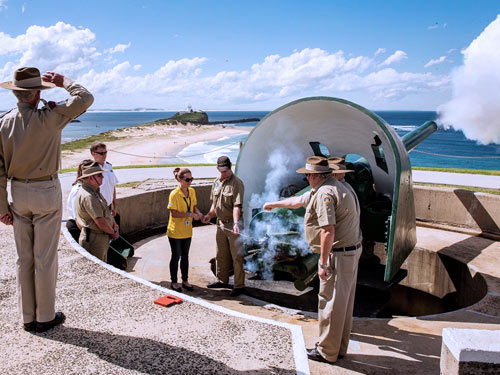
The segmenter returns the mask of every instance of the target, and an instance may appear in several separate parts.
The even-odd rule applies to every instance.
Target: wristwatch
[[[318,263],[320,268],[328,268],[328,264],[324,264],[319,261]]]

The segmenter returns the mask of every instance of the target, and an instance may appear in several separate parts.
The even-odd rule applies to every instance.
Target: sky
[[[297,99],[313,96],[330,96],[346,99],[372,110],[454,110],[463,107],[465,99],[459,95],[471,89],[467,76],[467,51],[473,60],[486,66],[489,74],[500,68],[500,56],[490,51],[500,45],[500,20],[495,23],[500,12],[500,1],[424,1],[333,1],[258,0],[246,1],[168,1],[164,0],[96,1],[30,1],[0,0],[0,82],[11,80],[14,70],[23,66],[36,66],[42,71],[56,71],[78,81],[94,93],[95,101],[91,109],[121,109],[150,108],[170,110],[186,109],[188,105],[202,110],[272,110]],[[15,97],[6,90],[0,90],[0,110],[15,106]],[[495,29],[474,52],[471,47],[493,23]],[[48,99],[60,99],[65,93],[57,89],[42,93]],[[483,84],[488,86],[489,78],[482,76]],[[496,140],[496,133],[488,137]]]

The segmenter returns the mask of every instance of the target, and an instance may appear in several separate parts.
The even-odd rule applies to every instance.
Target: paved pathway
[[[500,176],[482,175],[475,174],[455,173],[431,171],[414,170],[412,174],[415,182],[457,185],[486,188],[495,189],[500,189]]]

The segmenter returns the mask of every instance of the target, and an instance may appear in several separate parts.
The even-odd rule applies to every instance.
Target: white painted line
[[[257,317],[228,309],[208,302],[199,298],[192,297],[192,296],[159,286],[155,284],[112,266],[95,257],[80,246],[73,238],[65,226],[62,226],[62,231],[66,239],[76,251],[86,258],[96,263],[112,272],[116,273],[149,287],[181,298],[188,301],[215,311],[232,316],[240,318],[277,326],[290,330],[292,338],[292,346],[296,370],[297,375],[309,375],[310,373],[303,334],[300,326]]]

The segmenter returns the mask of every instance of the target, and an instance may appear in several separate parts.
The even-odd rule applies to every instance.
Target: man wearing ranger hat
[[[78,243],[90,253],[105,262],[107,261],[107,254],[109,246],[109,239],[118,239],[118,227],[114,221],[111,211],[104,197],[100,194],[99,187],[103,181],[103,173],[109,172],[101,168],[97,162],[89,166],[83,168],[82,174],[78,179],[82,181],[82,188],[77,195],[75,208],[76,214],[76,221],[82,228]]]
[[[306,196],[289,198],[281,201],[266,203],[263,209],[268,210],[275,208],[292,208],[307,207],[304,219],[304,227],[307,241],[312,251],[320,254],[318,269],[320,280],[320,288],[318,297],[319,337],[316,347],[307,351],[308,357],[312,360],[333,363],[346,354],[352,325],[352,315],[359,257],[362,251],[361,244],[361,233],[359,223],[360,216],[359,205],[356,198],[346,186],[332,177],[332,174],[343,174],[349,171],[329,162],[326,158],[314,156],[307,158],[305,167],[298,169],[296,173],[304,173],[312,189]]]
[[[55,292],[58,266],[57,253],[61,221],[61,190],[57,173],[60,166],[61,140],[61,132],[70,121],[87,110],[93,102],[93,96],[83,87],[61,74],[49,72],[41,76],[39,70],[33,67],[25,67],[15,71],[14,80],[1,83],[0,87],[11,90],[18,100],[17,106],[0,116],[0,221],[8,226],[13,224],[17,253],[17,277],[20,309],[25,330],[43,332],[63,322],[65,318],[62,312],[55,312]],[[57,103],[50,102],[38,110],[41,90],[49,89],[56,86],[65,89],[72,96],[65,101]],[[7,179],[11,179],[12,204],[7,201]]]

